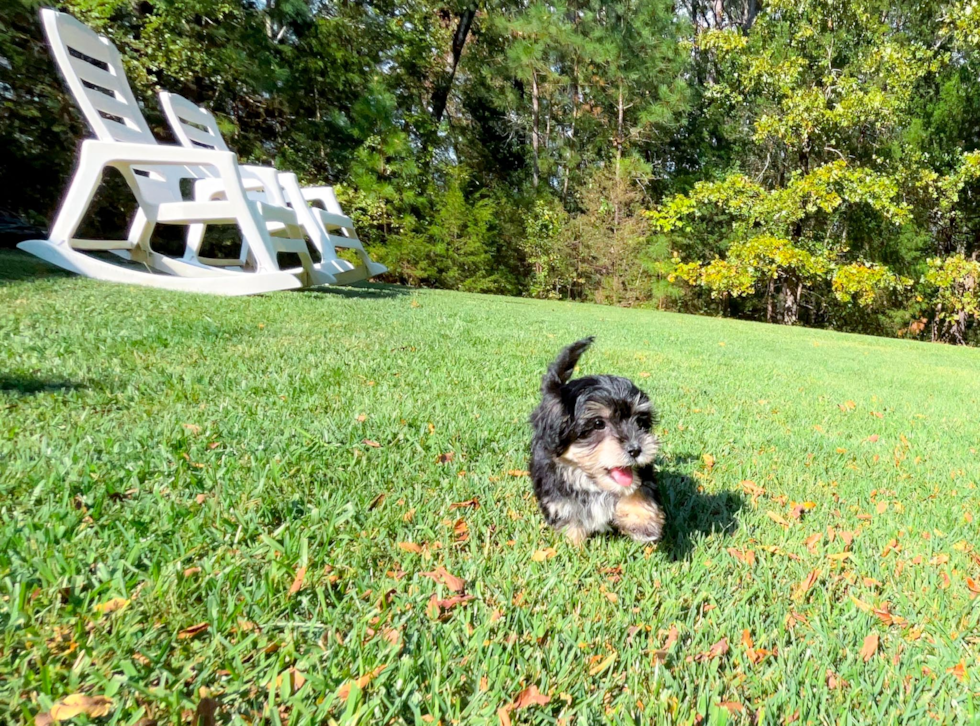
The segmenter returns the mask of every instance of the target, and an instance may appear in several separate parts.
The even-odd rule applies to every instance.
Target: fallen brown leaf
[[[754,550],[740,550],[730,547],[726,549],[730,555],[741,562],[750,566],[754,566],[756,561]]]
[[[479,502],[477,498],[473,498],[468,500],[461,502],[454,503],[449,506],[449,510],[452,511],[459,508],[465,508],[470,507],[476,510],[480,506]]]
[[[179,640],[192,638],[203,633],[208,630],[209,625],[206,621],[201,623],[197,624],[180,631],[177,636]]]
[[[820,569],[814,569],[795,587],[792,594],[792,598],[796,600],[803,599],[806,595],[815,584],[821,573]]]
[[[549,696],[541,693],[535,685],[531,685],[519,693],[512,704],[513,710],[517,711],[535,705],[547,705],[551,700]]]
[[[456,595],[446,599],[440,599],[433,593],[427,606],[427,613],[434,619],[441,619],[458,606],[474,600],[473,595]]]
[[[359,690],[363,689],[386,668],[386,664],[382,664],[368,673],[357,678],[353,683],[349,681],[341,685],[337,692],[337,696],[342,700],[346,701],[349,696],[353,686],[356,685]]]
[[[669,630],[663,648],[653,651],[654,662],[660,664],[664,663],[669,652],[672,647],[677,641],[679,637],[679,633],[675,625],[672,625]]]
[[[184,578],[190,577],[201,572],[201,567],[190,567],[185,569],[182,574]]]
[[[817,543],[821,541],[823,536],[821,532],[817,532],[806,539],[804,543],[808,551],[812,554],[816,554],[817,551],[816,547]]]
[[[740,483],[744,492],[752,496],[757,497],[765,494],[765,490],[761,487],[757,486],[752,480],[745,480]]]
[[[454,592],[462,592],[465,588],[465,581],[451,574],[444,568],[444,567],[440,566],[433,571],[420,573],[421,576],[430,578],[437,582],[441,582]]]
[[[693,660],[696,662],[702,662],[714,659],[722,656],[728,653],[729,649],[729,646],[727,638],[723,638],[717,642],[706,652],[701,653],[695,656]]]
[[[454,460],[455,452],[448,452],[441,454],[437,457],[437,464],[443,464],[450,463]]]
[[[130,599],[118,598],[113,598],[101,604],[95,605],[95,610],[102,614],[108,614],[124,608],[130,603]]]
[[[535,562],[542,562],[557,555],[557,551],[553,548],[547,548],[535,551],[531,556],[531,560]]]
[[[876,655],[879,645],[879,637],[877,633],[872,633],[865,638],[859,654],[864,662],[867,663],[870,659]]]
[[[366,445],[373,448],[380,448],[381,444],[373,440],[367,439],[366,438],[361,441]]]
[[[706,469],[710,470],[714,467],[715,463],[715,458],[710,454],[702,454],[702,460]]]
[[[509,476],[516,477],[525,477],[529,476],[529,471],[525,470],[520,470],[514,469],[507,472]]]
[[[84,714],[91,718],[99,718],[105,716],[112,710],[113,699],[102,696],[90,696],[82,694],[71,694],[53,705],[48,714],[53,721],[62,721],[72,719],[80,714]]]
[[[717,705],[721,708],[728,710],[730,714],[742,713],[745,710],[743,705],[737,702],[726,701],[722,701]]]
[[[613,664],[617,658],[617,654],[613,653],[608,656],[589,670],[589,675],[594,676],[605,670]]]
[[[969,577],[965,577],[968,589],[971,594],[971,599],[980,596],[980,584],[976,581]]]
[[[962,659],[956,666],[950,668],[945,672],[953,674],[956,678],[962,682],[966,682],[967,673],[965,663]]]
[[[399,542],[397,546],[403,551],[417,554],[422,553],[423,547],[413,542]]]
[[[777,513],[767,509],[766,514],[770,519],[784,527],[789,527],[791,523]]]
[[[829,669],[826,669],[826,684],[829,689],[834,690],[841,688],[847,688],[849,684],[845,680],[840,678],[839,676]]]
[[[304,580],[307,569],[304,565],[303,567],[297,568],[294,579],[288,592],[289,596],[295,595],[304,585]]]
[[[197,434],[201,432],[201,427],[194,424],[185,423],[182,424],[183,428],[193,434]]]

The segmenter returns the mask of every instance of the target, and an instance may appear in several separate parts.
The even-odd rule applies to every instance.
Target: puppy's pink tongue
[[[632,485],[633,481],[633,470],[630,468],[613,468],[609,470],[610,475],[615,482],[620,485],[626,487]]]

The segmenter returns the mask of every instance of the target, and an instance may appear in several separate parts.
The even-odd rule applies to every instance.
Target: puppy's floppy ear
[[[580,357],[594,341],[594,335],[576,342],[562,350],[556,359],[550,366],[542,381],[542,393],[546,395],[557,395],[562,385],[568,381]]]

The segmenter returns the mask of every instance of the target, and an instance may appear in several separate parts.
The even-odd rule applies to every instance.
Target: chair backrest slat
[[[171,127],[182,145],[200,148],[209,148],[224,151],[228,150],[214,116],[206,109],[197,106],[181,96],[165,92],[160,92],[160,101]]]
[[[157,143],[145,120],[126,79],[120,55],[114,45],[107,39],[98,35],[70,15],[46,8],[41,10],[41,16],[47,39],[59,68],[87,121],[100,140],[146,143]]]

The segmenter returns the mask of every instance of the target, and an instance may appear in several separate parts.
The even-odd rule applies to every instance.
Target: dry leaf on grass
[[[456,595],[446,599],[439,599],[437,595],[433,593],[427,606],[427,613],[434,619],[440,620],[445,619],[448,614],[458,606],[474,600],[473,595]]]
[[[806,539],[804,543],[808,551],[812,554],[817,554],[816,546],[822,539],[823,535],[819,531]]]
[[[745,629],[742,635],[742,643],[746,649],[747,656],[753,665],[758,664],[768,656],[774,655],[774,652],[766,649],[758,648],[754,648],[754,643],[750,631]]]
[[[403,551],[418,554],[423,552],[423,548],[419,544],[412,542],[399,542],[397,546]]]
[[[366,445],[373,448],[380,448],[381,444],[373,440],[367,439],[366,438],[361,441]]]
[[[814,569],[794,588],[792,595],[794,600],[798,600],[804,598],[806,595],[815,584],[821,573],[820,569]]]
[[[789,527],[791,523],[777,513],[767,509],[766,514],[770,519],[784,527]]]
[[[744,492],[754,497],[756,497],[766,494],[765,490],[750,480],[745,480],[740,483]]]
[[[971,594],[971,599],[980,596],[980,582],[978,582],[969,577],[965,577],[968,589]]]
[[[184,578],[190,577],[197,574],[201,572],[201,567],[190,567],[184,570],[182,574]]]
[[[613,653],[594,666],[589,671],[589,675],[594,676],[605,670],[613,664],[617,658],[617,654]]]
[[[95,610],[102,614],[108,614],[123,609],[130,603],[130,599],[118,598],[113,598],[103,603],[95,605]]]
[[[46,723],[69,720],[83,713],[91,718],[99,718],[105,716],[111,711],[113,704],[113,699],[102,696],[90,696],[82,694],[72,694],[55,703],[47,714],[40,714],[34,723],[38,723],[42,716],[48,716],[50,721],[41,720],[40,723]]]
[[[679,635],[676,625],[672,625],[668,632],[663,648],[653,651],[654,663],[661,664],[665,662],[671,648],[677,642]]]
[[[509,476],[516,477],[525,477],[529,476],[529,471],[525,470],[520,470],[514,469],[507,472]]]
[[[480,506],[478,498],[473,498],[468,500],[451,504],[449,507],[449,512],[459,508],[466,508],[470,507],[476,510]]]
[[[715,463],[715,458],[710,454],[702,454],[702,460],[706,469],[710,470],[714,467]]]
[[[181,424],[185,430],[193,434],[197,434],[201,432],[201,427],[197,425],[188,423]]]
[[[898,625],[902,625],[907,623],[906,619],[893,614],[888,611],[887,603],[880,608],[875,607],[852,596],[851,597],[852,602],[862,611],[875,615],[885,626]]]
[[[295,595],[303,586],[307,569],[305,566],[297,569],[294,579],[288,592],[289,596]]]
[[[961,660],[955,667],[949,668],[946,672],[951,674],[962,682],[966,682],[967,674],[965,662]]]
[[[721,708],[728,710],[730,714],[735,715],[733,714],[741,713],[745,710],[743,705],[737,702],[726,701],[722,701],[717,705]]]
[[[421,576],[430,578],[445,585],[454,592],[462,592],[465,588],[465,581],[451,574],[443,567],[440,566],[433,571],[420,573]]]
[[[553,548],[547,548],[535,551],[531,556],[531,560],[535,562],[542,562],[557,555],[557,551]]]
[[[437,464],[445,464],[450,463],[454,460],[455,452],[449,452],[441,454],[437,457]]]
[[[744,563],[750,566],[754,566],[756,561],[754,550],[740,550],[730,547],[726,550],[731,556]]]
[[[209,629],[209,623],[203,622],[180,631],[177,636],[178,640],[181,640],[193,638],[205,632]]]
[[[342,700],[346,701],[349,696],[353,686],[356,685],[359,690],[362,690],[386,668],[386,664],[383,664],[368,673],[357,678],[353,683],[349,681],[341,685],[337,692],[337,696]]]
[[[872,633],[865,638],[859,654],[864,662],[866,663],[872,659],[877,653],[879,645],[879,637],[877,633]]]
[[[848,682],[840,678],[839,676],[829,669],[826,669],[825,680],[828,689],[833,690],[840,688],[846,688],[850,685]]]
[[[703,652],[696,655],[692,658],[696,662],[703,662],[715,659],[727,654],[729,650],[729,646],[727,638],[723,638],[715,643],[707,652]]]

